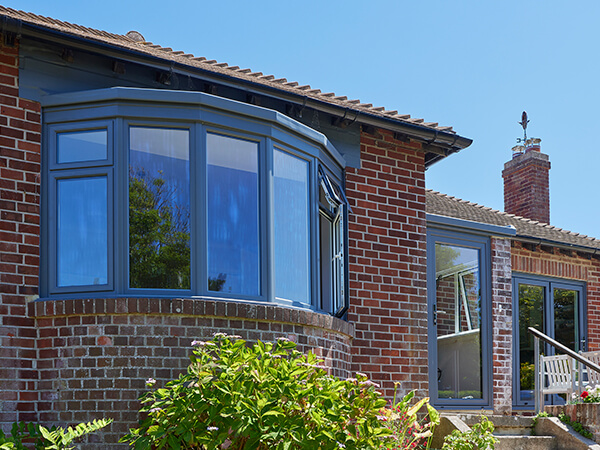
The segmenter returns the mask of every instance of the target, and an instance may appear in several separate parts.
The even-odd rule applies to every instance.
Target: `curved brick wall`
[[[39,354],[37,379],[40,401],[37,405],[40,422],[70,423],[111,416],[115,421],[106,431],[90,437],[98,444],[87,444],[86,448],[115,448],[115,442],[138,422],[138,397],[145,389],[145,380],[151,377],[158,380],[159,385],[177,376],[188,366],[191,341],[195,339],[209,339],[215,331],[241,335],[244,339],[270,341],[283,335],[297,342],[300,351],[312,350],[323,358],[334,376],[348,377],[350,367],[350,345],[354,331],[352,325],[339,319],[317,313],[286,308],[274,305],[192,299],[138,298],[58,300],[29,303],[29,315],[35,319],[38,330],[37,349]]]

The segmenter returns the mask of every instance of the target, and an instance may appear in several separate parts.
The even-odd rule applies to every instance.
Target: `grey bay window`
[[[343,159],[323,135],[276,112],[200,93],[121,88],[48,96],[44,103],[44,177],[41,293],[45,297],[118,296],[199,296],[256,301],[274,301],[287,305],[309,308],[340,315],[347,309],[345,263],[347,202],[342,189]]]

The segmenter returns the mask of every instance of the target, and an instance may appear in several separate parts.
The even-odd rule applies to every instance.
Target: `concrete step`
[[[513,429],[531,429],[534,424],[534,418],[529,416],[518,416],[496,415],[487,415],[488,419],[494,424],[495,429],[504,429],[508,430]],[[477,414],[457,414],[468,426],[472,426],[480,421],[481,415]]]
[[[534,418],[530,416],[513,416],[487,415],[488,419],[492,421],[495,428],[494,435],[500,441],[495,445],[495,450],[600,450],[600,445],[590,440],[584,438],[573,432],[572,428],[565,425],[557,418],[551,417],[539,418],[533,434]],[[455,429],[462,431],[467,431],[469,427],[479,423],[481,416],[477,414],[456,413],[452,415],[443,415],[439,428],[434,436],[434,442],[438,445],[431,448],[441,448],[444,436],[450,433]]]
[[[557,439],[553,436],[515,436],[502,435],[496,436],[499,441],[495,446],[495,450],[559,450]]]

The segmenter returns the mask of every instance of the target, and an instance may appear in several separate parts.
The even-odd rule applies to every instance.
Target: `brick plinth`
[[[26,304],[38,294],[39,253],[39,240],[40,144],[41,124],[40,105],[19,97],[18,88],[18,47],[1,46],[0,51],[0,361],[0,426],[19,420],[36,421],[38,394],[36,390],[37,379],[34,319],[28,318]]]
[[[347,169],[347,195],[353,210],[349,220],[350,308],[348,318],[356,327],[356,337],[352,347],[352,370],[365,373],[382,386],[382,390],[388,398],[393,395],[394,383],[398,381],[401,394],[416,388],[420,397],[428,394],[426,276],[426,240],[424,156],[418,143],[404,144],[394,139],[392,132],[377,130],[375,136],[363,133],[361,137],[361,169]]]
[[[138,398],[145,390],[145,379],[154,378],[161,385],[178,376],[189,365],[190,345],[193,339],[209,339],[216,332],[237,334],[250,341],[272,341],[281,336],[294,340],[302,352],[313,351],[324,359],[332,374],[341,377],[348,377],[350,367],[350,343],[354,328],[346,322],[321,314],[269,305],[195,299],[121,299],[57,300],[31,303],[28,311],[36,320],[40,337],[38,341],[40,390],[39,417],[43,423],[65,424],[105,417],[113,418],[115,422],[105,431],[92,436],[85,448],[98,450],[119,447],[116,443],[138,420]]]
[[[600,403],[581,403],[579,404],[555,405],[545,406],[544,411],[556,417],[557,417],[561,414],[566,414],[571,421],[580,423],[589,431],[593,434],[593,439],[596,443],[600,443]]]

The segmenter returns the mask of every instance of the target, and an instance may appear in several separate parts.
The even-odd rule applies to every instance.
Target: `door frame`
[[[491,260],[490,241],[489,236],[463,233],[442,229],[428,228],[427,235],[427,297],[428,319],[428,332],[429,394],[433,405],[440,409],[447,409],[490,408],[492,404],[492,390],[493,386],[492,377],[492,314]],[[437,243],[475,249],[479,251],[479,269],[481,297],[481,326],[480,335],[481,345],[482,387],[482,399],[438,399],[438,355],[436,313],[436,268],[435,247]]]
[[[512,278],[513,331],[513,407],[521,408],[534,408],[534,398],[530,401],[524,401],[520,399],[520,350],[519,321],[519,284],[526,284],[544,287],[544,319],[545,329],[541,331],[553,338],[554,334],[554,288],[578,291],[578,302],[576,306],[576,313],[579,326],[576,330],[577,339],[580,343],[580,350],[586,351],[588,342],[586,285],[585,281],[570,280],[534,274],[520,273],[514,272]],[[554,355],[554,349],[546,345],[546,353]],[[548,329],[552,330],[551,334],[545,333]],[[582,338],[584,342],[584,348],[581,348]]]

